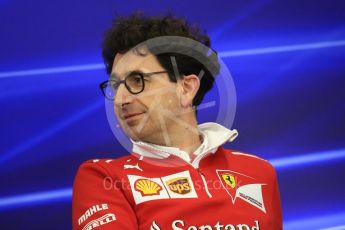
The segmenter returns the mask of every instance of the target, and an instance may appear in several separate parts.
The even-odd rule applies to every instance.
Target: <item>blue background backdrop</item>
[[[337,226],[345,230],[345,118],[344,98],[345,72],[345,1],[230,1],[224,0],[202,1],[159,1],[155,0],[137,1],[46,1],[0,0],[0,133],[0,211],[1,229],[71,229],[71,187],[78,166],[87,159],[118,156],[126,154],[110,130],[105,112],[104,100],[98,87],[99,83],[107,78],[102,63],[100,47],[103,31],[109,27],[115,13],[122,15],[138,9],[150,14],[171,11],[203,26],[209,33],[213,41],[213,47],[218,51],[232,73],[237,91],[238,101],[235,121],[233,125],[240,133],[238,139],[226,147],[256,154],[270,160],[276,167],[279,178],[283,208],[285,229],[323,229]],[[200,120],[213,120],[205,110],[200,112]],[[213,89],[206,101],[218,93]]]

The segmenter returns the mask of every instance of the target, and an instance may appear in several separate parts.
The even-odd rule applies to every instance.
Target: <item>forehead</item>
[[[163,70],[162,66],[159,63],[157,59],[153,54],[149,52],[145,52],[144,55],[140,55],[137,51],[130,50],[123,54],[119,54],[121,53],[116,54],[113,64],[113,67],[111,72],[111,76],[120,78],[124,78],[129,73],[133,71],[151,72]]]

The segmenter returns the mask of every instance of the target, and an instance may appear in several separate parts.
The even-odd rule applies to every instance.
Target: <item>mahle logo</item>
[[[153,181],[148,179],[138,179],[135,183],[135,187],[136,191],[140,192],[142,196],[148,196],[155,195],[159,195],[162,188],[160,185]]]
[[[236,181],[235,177],[231,174],[225,173],[227,174],[223,174],[222,177],[225,183],[228,184],[233,190],[236,186]]]
[[[169,180],[166,182],[170,190],[175,193],[182,194],[182,195],[187,194],[191,192],[191,187],[189,183],[188,178],[182,177],[178,178],[176,178]]]

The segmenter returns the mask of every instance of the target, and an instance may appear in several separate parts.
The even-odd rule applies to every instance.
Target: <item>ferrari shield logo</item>
[[[258,183],[255,178],[234,171],[228,170],[216,170],[218,176],[223,188],[226,190],[231,199],[233,204],[235,204],[236,199],[239,198],[259,209],[265,213],[266,213],[262,193],[262,186],[266,184]]]
[[[225,174],[222,174],[222,178],[224,182],[232,188],[232,189],[236,187],[236,182],[235,177],[231,174],[227,173],[223,173]]]

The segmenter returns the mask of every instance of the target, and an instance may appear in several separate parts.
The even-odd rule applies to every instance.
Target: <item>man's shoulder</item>
[[[235,150],[231,149],[224,148],[223,147],[221,152],[227,157],[231,158],[230,160],[234,162],[241,163],[241,164],[253,166],[264,169],[265,168],[272,170],[274,170],[274,168],[272,164],[267,160],[254,154],[242,151]]]
[[[90,159],[83,162],[79,167],[79,171],[87,168],[95,170],[104,172],[104,174],[112,175],[114,171],[121,171],[119,170],[113,170],[116,169],[122,169],[126,163],[133,161],[136,158],[133,155],[129,154],[127,155],[115,158],[104,158],[98,159],[100,158],[94,159]]]
[[[120,164],[126,162],[130,160],[132,160],[133,156],[131,154],[127,154],[129,155],[126,155],[114,158],[100,158],[90,159],[83,162],[82,165],[87,164],[94,164],[102,166],[106,166],[111,164],[109,163],[116,164]]]
[[[262,158],[257,155],[250,153],[242,151],[230,149],[223,148],[224,150],[227,154],[231,154],[232,156],[237,157],[242,159],[253,160],[260,162],[269,162],[263,158]]]

